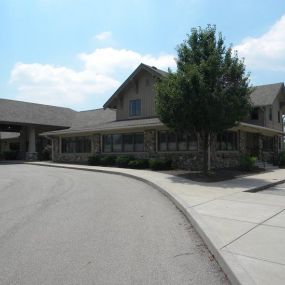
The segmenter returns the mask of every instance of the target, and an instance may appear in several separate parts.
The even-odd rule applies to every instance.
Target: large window
[[[74,137],[62,138],[62,153],[90,153],[91,151],[91,137],[86,137]]]
[[[263,150],[266,151],[273,151],[274,145],[274,137],[264,136],[263,139]]]
[[[129,103],[129,116],[140,116],[141,114],[141,100],[139,99],[135,99],[137,100],[130,100]]]
[[[237,133],[235,132],[231,132],[227,131],[229,132],[224,132],[220,134],[218,134],[217,139],[217,145],[218,150],[225,151],[233,151],[237,150]]]
[[[139,152],[143,152],[144,150],[144,134],[142,133],[130,133],[128,134],[113,134],[103,135],[103,152],[135,152],[133,151]]]
[[[158,133],[158,143],[159,151],[197,151],[198,149],[198,144],[196,135],[178,134],[167,131],[161,131],[159,132]]]

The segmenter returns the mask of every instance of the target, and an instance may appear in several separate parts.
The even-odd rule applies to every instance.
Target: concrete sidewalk
[[[186,179],[167,174],[144,170],[137,170],[118,168],[39,162],[32,162],[32,164],[46,166],[60,167],[93,171],[105,172],[132,177],[143,181],[164,193],[182,210],[196,229],[218,262],[233,284],[285,284],[285,196],[280,196],[258,193],[250,193],[245,191],[265,188],[285,180],[285,169],[278,169],[273,171],[221,182],[209,183],[194,182]]]

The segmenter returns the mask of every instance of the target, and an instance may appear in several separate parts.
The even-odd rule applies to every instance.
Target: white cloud
[[[102,41],[109,39],[112,37],[112,33],[110,31],[106,31],[101,33],[100,33],[94,36],[96,37],[93,37],[97,40]]]
[[[268,31],[261,36],[256,38],[252,37],[246,38],[238,45],[234,47],[238,52],[239,56],[245,57],[245,62],[250,69],[266,70],[277,71],[285,71],[285,15],[283,15]]]
[[[131,50],[108,48],[97,49],[91,53],[82,53],[78,55],[83,64],[82,70],[77,70],[61,66],[56,66],[48,64],[34,63],[18,63],[13,67],[10,78],[10,84],[17,87],[18,93],[16,99],[33,102],[56,105],[67,106],[77,108],[84,105],[88,100],[99,101],[104,97],[106,99],[111,95],[120,84],[120,80],[124,80],[141,62],[164,69],[175,66],[174,55],[167,55],[153,56],[148,54],[144,55]],[[90,109],[98,106],[89,106]]]

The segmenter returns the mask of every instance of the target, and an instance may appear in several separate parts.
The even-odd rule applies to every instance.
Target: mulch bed
[[[160,171],[164,173],[165,173],[191,180],[198,182],[204,182],[209,183],[223,181],[247,176],[264,172],[264,169],[261,169],[257,168],[252,171],[243,171],[236,169],[218,169],[213,171],[212,170],[210,174],[206,175],[205,175],[200,171],[194,171],[180,170],[176,170]]]

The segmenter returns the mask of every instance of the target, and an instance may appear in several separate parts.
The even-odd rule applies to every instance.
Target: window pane
[[[198,145],[197,136],[193,134],[189,135],[188,136],[188,149],[192,151],[194,151],[198,150]]]
[[[131,134],[127,134],[123,135],[123,150],[126,152],[130,152],[134,151],[134,136]]]
[[[176,134],[174,133],[169,133],[168,136],[168,150],[173,151],[177,150],[176,138]]]
[[[111,152],[111,135],[104,135],[103,138],[103,151],[106,152]]]
[[[112,134],[112,138],[113,150],[115,152],[121,152],[122,150],[122,135],[120,134],[114,134],[113,136]]]
[[[139,99],[135,100],[130,100],[129,103],[129,116],[137,116],[141,115],[141,100]]]
[[[187,150],[187,134],[179,134],[178,137],[178,150],[182,151]]]
[[[135,151],[144,151],[144,134],[135,134]]]
[[[162,151],[166,151],[167,149],[167,132],[159,132],[159,150]]]

